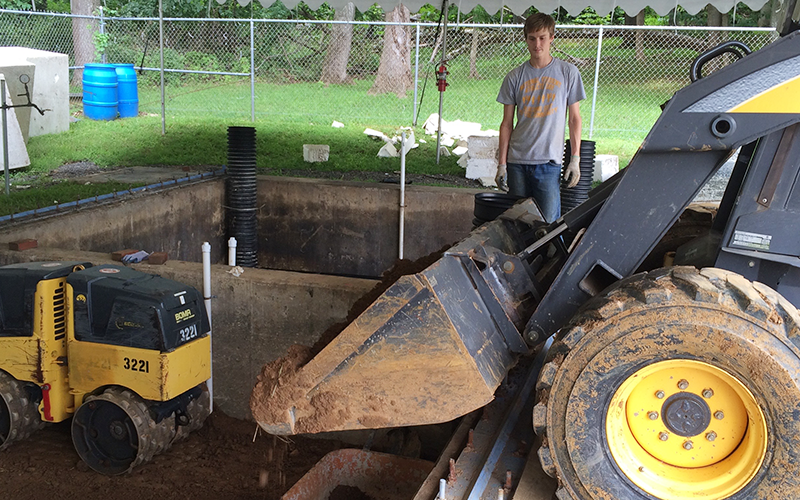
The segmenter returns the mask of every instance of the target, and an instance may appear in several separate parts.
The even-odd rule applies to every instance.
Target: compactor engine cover
[[[129,268],[107,265],[101,265],[70,274],[67,280],[73,291],[75,334],[77,340],[168,352],[206,334],[210,329],[201,296],[196,289],[162,277],[143,273]]]

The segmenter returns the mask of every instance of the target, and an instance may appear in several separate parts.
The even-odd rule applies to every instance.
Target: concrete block
[[[616,174],[619,170],[619,160],[617,155],[595,155],[595,161],[593,181],[596,182],[603,182]]]
[[[470,179],[491,178],[493,179],[496,175],[497,169],[497,159],[475,159],[470,157],[467,162],[466,174],[466,178]]]
[[[22,251],[38,247],[38,241],[35,239],[23,239],[21,240],[13,241],[8,244],[10,250],[15,251]]]
[[[305,162],[328,162],[330,149],[329,145],[325,145],[303,144],[303,157]]]
[[[168,254],[165,252],[154,252],[147,258],[147,263],[153,265],[162,265],[166,263],[168,259]]]
[[[30,122],[28,130],[24,132],[29,137],[65,132],[69,130],[69,84],[68,55],[60,53],[21,47],[1,47],[0,52],[0,65],[5,58],[23,60],[35,66],[36,79],[31,81],[28,85],[31,96],[31,102],[35,104],[40,108],[49,110],[42,115],[34,109],[30,114]]]
[[[0,74],[3,74],[6,80],[7,90],[7,95],[13,105],[22,105],[27,103],[25,96],[25,85],[18,79],[23,75],[27,75],[30,80],[28,84],[30,90],[35,82],[35,65],[17,57],[7,56],[4,52],[5,48],[0,48]],[[32,107],[20,107],[14,109],[24,142],[27,143],[30,126]],[[34,113],[38,114],[34,109]]]
[[[399,153],[394,146],[390,143],[386,143],[378,152],[377,156],[383,158],[396,157],[400,157]]]
[[[496,159],[497,157],[499,146],[499,137],[471,136],[468,139],[468,146],[470,158],[481,159]]]
[[[7,131],[9,152],[8,155],[9,165],[9,170],[24,167],[30,165],[30,161],[25,142],[16,111],[23,108],[12,108],[6,110]],[[0,135],[0,172],[4,167],[4,153],[2,137]],[[6,85],[6,105],[13,105],[9,85]]]

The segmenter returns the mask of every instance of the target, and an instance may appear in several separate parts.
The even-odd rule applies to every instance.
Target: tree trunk
[[[353,24],[333,24],[330,42],[328,46],[321,76],[321,82],[328,84],[340,84],[347,83],[347,67],[351,48],[353,33]],[[354,20],[355,8],[353,2],[349,2],[343,7],[336,10],[335,20],[352,22]]]
[[[400,97],[405,97],[407,91],[412,88],[413,82],[411,68],[411,59],[410,55],[411,39],[410,32],[406,26],[392,25],[385,25],[384,42],[378,70],[375,81],[369,92],[370,94],[395,93]],[[395,9],[386,14],[386,22],[402,22],[407,23],[411,20],[409,11],[403,4],[399,4]]]
[[[479,31],[477,28],[473,28],[472,33],[472,40],[470,50],[470,59],[469,77],[473,79],[480,79],[480,75],[477,69],[477,51],[479,43],[480,37]]]
[[[72,23],[75,64],[77,66],[82,66],[86,63],[90,63],[94,61],[95,57],[95,50],[93,38],[93,33],[99,29],[97,21],[93,19],[81,18],[73,18]],[[72,14],[90,16],[100,7],[100,0],[70,0],[70,9]],[[75,69],[73,73],[71,85],[79,87],[82,86],[83,69]]]
[[[636,30],[635,35],[635,49],[636,59],[639,61],[645,61],[644,48],[644,31],[640,30]],[[645,17],[645,13],[644,9],[637,14],[636,19],[636,26],[644,26]]]

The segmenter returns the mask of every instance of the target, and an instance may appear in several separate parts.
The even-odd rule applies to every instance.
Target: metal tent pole
[[[444,89],[440,89],[439,109],[438,118],[437,135],[436,158],[436,163],[439,164],[440,160],[441,129],[442,120],[443,100]],[[444,0],[443,5],[443,27],[442,42],[441,65],[444,65],[446,56],[446,46],[447,24],[447,19],[448,1]]]

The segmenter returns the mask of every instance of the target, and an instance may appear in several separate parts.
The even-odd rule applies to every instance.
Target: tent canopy
[[[600,16],[605,16],[615,8],[620,7],[629,15],[634,16],[645,7],[650,6],[660,15],[665,15],[678,4],[690,14],[696,14],[710,3],[721,12],[728,12],[737,4],[737,0],[646,0],[487,0],[449,0],[453,5],[457,5],[462,12],[469,12],[480,3],[488,12],[495,13],[505,6],[520,14],[532,5],[541,12],[552,12],[561,7],[574,17],[587,7],[592,7]],[[411,12],[416,12],[424,5],[428,3],[435,5],[442,2],[434,0],[378,0],[377,3],[385,10],[390,11],[402,2]],[[351,0],[359,10],[367,10],[377,0]],[[767,0],[742,0],[752,10],[760,10]],[[305,0],[306,4],[312,9],[317,10],[326,0]],[[340,8],[347,4],[349,0],[327,0],[328,4],[334,8]],[[294,8],[301,0],[281,0],[287,8]],[[259,0],[266,8],[273,4],[275,0]],[[248,5],[251,0],[235,0],[242,6]],[[228,0],[216,0],[222,5]]]

